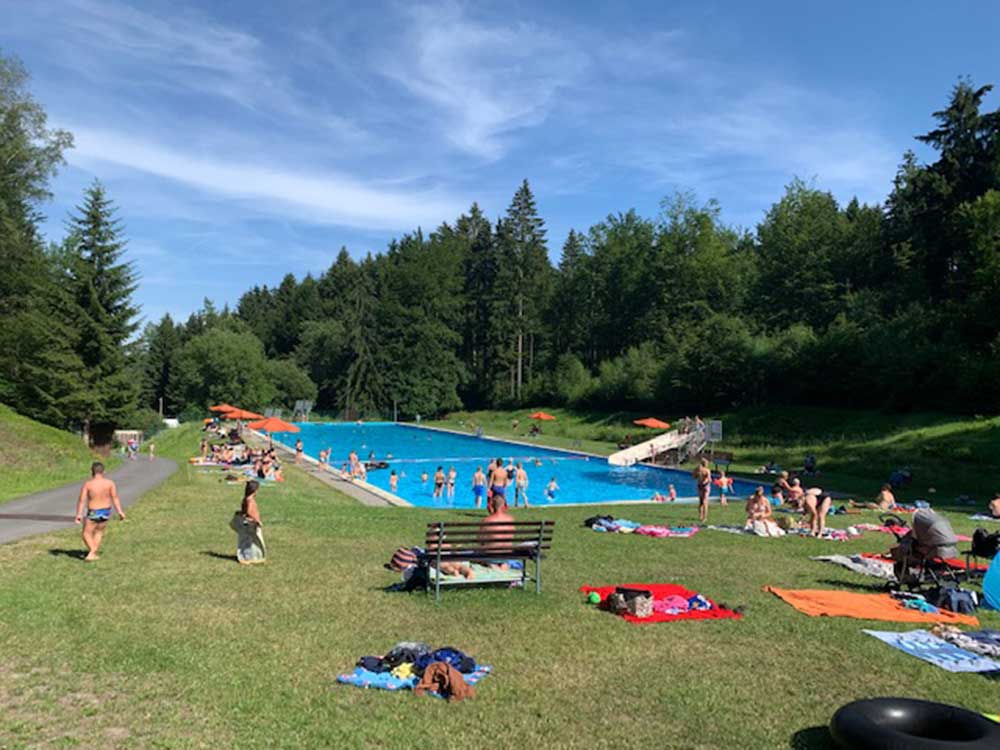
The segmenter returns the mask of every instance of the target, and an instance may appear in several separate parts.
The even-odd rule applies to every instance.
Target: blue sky
[[[793,177],[802,177],[842,199],[883,200],[903,151],[933,124],[929,113],[942,107],[959,75],[1000,84],[996,51],[1000,11],[993,3],[894,2],[821,4],[793,2],[531,2],[355,3],[321,0],[116,3],[103,0],[0,0],[0,49],[23,58],[33,76],[32,89],[55,125],[73,131],[77,143],[55,184],[46,227],[50,239],[61,239],[65,216],[95,175],[107,185],[120,210],[142,280],[137,296],[147,318],[189,315],[205,298],[232,303],[252,284],[275,284],[287,273],[323,272],[342,245],[357,257],[383,249],[389,239],[418,226],[428,229],[455,218],[475,200],[493,217],[504,210],[521,179],[529,178],[549,230],[553,260],[569,228],[584,230],[610,213],[634,208],[653,217],[662,198],[683,189],[720,201],[726,222],[752,228]]]

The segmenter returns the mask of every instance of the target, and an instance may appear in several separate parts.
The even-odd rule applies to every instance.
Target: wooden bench
[[[735,455],[731,452],[721,451],[715,451],[709,456],[714,462],[714,470],[719,472],[720,468],[728,470],[730,465],[733,461]]]
[[[424,556],[420,559],[426,573],[425,591],[434,586],[436,602],[440,600],[441,586],[498,583],[508,584],[520,581],[523,586],[528,580],[535,580],[536,593],[541,593],[541,563],[545,552],[551,549],[554,521],[535,521],[531,522],[493,522],[489,523],[439,522],[428,524]],[[478,563],[485,566],[511,560],[522,560],[522,568],[505,570],[495,569],[486,574],[468,579],[462,576],[444,576],[439,573],[441,563]],[[528,561],[534,564],[533,576],[528,575]]]

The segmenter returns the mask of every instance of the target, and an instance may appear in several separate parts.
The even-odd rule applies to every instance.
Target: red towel
[[[946,565],[953,570],[966,570],[967,566],[963,560],[956,558],[935,558],[936,561]],[[888,561],[893,562],[892,555],[877,553],[861,553],[861,556],[873,559]],[[979,572],[985,572],[989,566],[984,564],[972,563],[968,569]]]
[[[650,592],[655,600],[661,600],[672,595],[676,595],[686,599],[696,596],[697,592],[691,591],[674,584],[643,584],[630,583],[601,587],[581,586],[579,590],[585,594],[597,592],[601,599],[601,607],[605,605],[607,597],[619,587],[645,590]],[[664,622],[680,620],[731,619],[740,619],[741,615],[728,609],[719,607],[709,600],[714,608],[710,610],[695,610],[678,614],[666,614],[654,612],[652,616],[644,618],[640,618],[627,613],[621,615],[625,620],[637,624]]]

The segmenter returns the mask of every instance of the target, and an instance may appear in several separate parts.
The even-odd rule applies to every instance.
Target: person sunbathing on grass
[[[82,537],[88,551],[84,561],[91,562],[99,559],[98,553],[111,515],[112,505],[120,520],[124,521],[126,517],[122,508],[115,483],[104,476],[104,465],[100,462],[94,462],[91,468],[92,478],[83,484],[77,503],[75,522],[83,525]],[[84,520],[85,507],[87,515]]]
[[[788,505],[797,510],[802,510],[804,506],[805,496],[805,492],[801,486],[801,481],[797,478],[793,478],[790,484],[786,482],[783,486],[780,481],[777,484],[783,491]]]
[[[1000,519],[1000,493],[996,493],[988,505],[988,513],[994,518]]]
[[[891,484],[883,484],[874,502],[858,503],[852,500],[849,503],[850,507],[858,507],[880,511],[884,512],[892,510],[897,506],[897,502],[892,490]]]
[[[754,492],[747,500],[745,507],[747,518],[747,525],[751,524],[755,521],[766,521],[771,518],[772,514],[771,504],[766,497],[762,486],[758,486]]]

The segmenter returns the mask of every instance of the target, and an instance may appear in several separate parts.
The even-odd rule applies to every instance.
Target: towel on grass
[[[741,614],[715,604],[712,600],[705,598],[713,607],[708,610],[696,610],[675,614],[655,612],[649,617],[642,618],[626,613],[621,616],[627,621],[636,624],[666,622],[681,620],[729,619],[741,619]],[[646,584],[628,583],[601,587],[581,586],[579,590],[585,594],[595,592],[600,596],[602,608],[610,594],[620,587],[650,591],[655,602],[663,600],[671,596],[675,596],[688,600],[698,595],[697,592],[691,591],[675,584]]]
[[[920,630],[905,632],[862,630],[866,633],[903,652],[921,659],[950,672],[965,673],[995,672],[1000,670],[1000,662],[960,648],[926,631]]]
[[[929,613],[907,608],[888,594],[869,594],[835,590],[788,590],[766,585],[763,589],[774,594],[799,611],[811,616],[836,616],[870,620],[921,623],[943,623],[979,626],[977,617],[941,610],[936,613]]]
[[[967,566],[966,562],[958,558],[939,558],[938,561],[953,570],[971,570],[977,572],[984,572],[988,569],[988,565],[974,563]],[[878,553],[861,553],[861,556],[870,559],[882,561],[893,562],[893,558],[889,555]]]
[[[352,673],[339,675],[336,682],[361,688],[371,688],[391,691],[406,690],[411,690],[419,684],[420,678],[414,675],[402,679],[395,677],[389,672],[376,673],[357,666]],[[476,671],[463,675],[466,684],[471,686],[476,684],[492,671],[492,667],[485,665],[477,665]],[[436,693],[430,693],[436,697],[444,697]]]
[[[636,529],[633,533],[658,538],[687,538],[691,537],[699,531],[699,527],[673,527],[650,525],[645,525]]]
[[[861,555],[830,555],[809,557],[813,560],[836,564],[858,573],[886,580],[895,580],[892,562],[878,558]]]
[[[981,514],[975,514],[967,517],[972,520],[983,521],[989,521],[996,522],[1000,523],[1000,519],[989,515]]]

